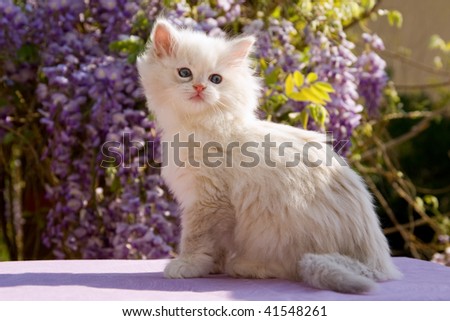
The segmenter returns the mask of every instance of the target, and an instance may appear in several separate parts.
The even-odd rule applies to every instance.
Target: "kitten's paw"
[[[171,261],[166,267],[164,271],[164,276],[167,278],[191,278],[202,277],[208,275],[212,269],[213,264],[212,260],[199,259],[191,258],[178,258]]]

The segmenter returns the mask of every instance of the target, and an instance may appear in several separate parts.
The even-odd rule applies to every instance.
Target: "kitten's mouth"
[[[204,99],[203,95],[200,93],[198,93],[189,98],[189,100],[196,101],[203,101]]]

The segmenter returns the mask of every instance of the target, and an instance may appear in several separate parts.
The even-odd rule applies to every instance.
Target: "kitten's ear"
[[[168,56],[172,56],[174,48],[177,42],[176,38],[177,34],[177,30],[173,27],[164,19],[159,19],[155,24],[152,31],[151,38],[155,52],[158,57]]]
[[[253,44],[255,43],[256,39],[252,36],[249,36],[245,37],[239,38],[232,40],[232,41],[230,53],[228,59],[229,57],[230,62],[237,63],[241,63],[246,60],[247,56],[248,57],[252,50]]]

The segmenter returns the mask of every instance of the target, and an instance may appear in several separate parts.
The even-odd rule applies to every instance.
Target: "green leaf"
[[[324,92],[331,93],[335,92],[335,91],[332,86],[332,85],[326,82],[324,82],[318,81],[320,82],[316,82],[311,86],[313,86],[319,90]]]
[[[317,74],[312,72],[313,73],[309,73],[306,77],[306,80],[310,83],[312,83],[318,79],[318,75]]]
[[[444,52],[450,52],[450,42],[448,43],[447,43],[438,35],[432,35],[430,39],[429,47],[433,49],[438,49],[443,51]]]
[[[288,96],[294,93],[294,82],[292,74],[289,74],[286,79],[285,82],[285,92]]]
[[[307,106],[308,109],[310,114],[313,119],[313,120],[317,122],[317,116],[318,112],[317,109],[317,105],[315,104],[311,104]]]
[[[352,14],[353,17],[358,17],[362,12],[362,10],[360,6],[355,2],[350,2],[349,4],[350,10]]]
[[[435,195],[425,195],[423,198],[424,202],[428,205],[430,205],[433,209],[437,210],[439,207],[439,202]]]
[[[150,24],[150,22],[145,13],[143,10],[139,10],[136,14],[134,18],[134,21],[132,30],[132,34],[136,34],[140,31],[149,31],[147,30],[151,29]]]
[[[309,116],[307,112],[305,111],[307,110],[303,110],[300,114],[300,120],[303,128],[306,129],[307,129],[307,127]]]
[[[281,6],[277,6],[271,14],[272,17],[276,19],[279,19],[281,16],[281,8],[282,10]]]
[[[275,68],[271,73],[265,76],[265,83],[269,86],[276,84],[278,80],[279,75],[281,71],[281,68]]]
[[[403,17],[401,13],[397,10],[392,10],[388,11],[387,15],[389,23],[392,26],[396,25],[399,29],[402,25],[403,21]]]
[[[429,46],[432,49],[442,49],[445,45],[445,41],[438,35],[435,34],[431,36]]]
[[[310,101],[308,96],[304,94],[301,90],[300,92],[293,92],[289,94],[287,94],[288,98],[289,98],[295,101]]]
[[[328,102],[330,100],[328,94],[323,92],[322,93],[310,87],[308,88],[303,88],[301,91],[307,98],[308,101],[318,104],[324,104],[327,100],[328,98]],[[325,94],[327,95],[325,97],[324,93]]]
[[[317,121],[318,123],[321,128],[324,128],[326,119],[328,115],[328,112],[324,106],[320,105],[318,106],[318,110]]]
[[[261,58],[260,61],[260,65],[262,70],[266,70],[267,68],[267,63],[264,58]]]
[[[297,87],[301,87],[304,83],[305,78],[304,77],[299,71],[295,71],[293,75],[294,79],[294,82]]]
[[[361,0],[361,5],[366,9],[364,10],[368,10],[372,9],[375,4],[375,0]]]
[[[324,128],[325,122],[327,118],[328,114],[328,112],[324,106],[319,104],[308,104],[307,108],[311,116],[317,125],[318,125],[322,128]]]
[[[110,43],[109,48],[112,51],[124,53],[128,55],[128,60],[131,62],[135,62],[136,59],[139,54],[144,50],[145,46],[145,45],[144,41],[140,38],[136,36],[131,36],[126,39],[120,40]]]
[[[321,99],[325,102],[327,102],[331,101],[331,99],[328,93],[328,92],[322,90],[314,84],[310,86],[311,91],[319,98]]]

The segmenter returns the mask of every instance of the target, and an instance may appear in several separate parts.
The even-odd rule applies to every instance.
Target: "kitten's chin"
[[[194,117],[193,119],[199,120],[197,117],[201,118],[206,117],[208,118],[218,116],[212,111],[216,110],[217,112],[217,108],[214,108],[214,104],[204,98],[203,99],[199,98],[194,98],[196,99],[191,99],[187,100],[183,106],[179,106],[178,112],[180,112],[190,117]]]

